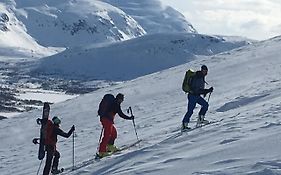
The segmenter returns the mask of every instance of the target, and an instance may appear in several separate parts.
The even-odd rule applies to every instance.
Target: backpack
[[[45,145],[49,145],[54,146],[56,145],[56,140],[54,139],[53,130],[54,132],[54,127],[55,127],[52,121],[50,120],[48,120],[45,127],[45,142],[44,140]]]
[[[191,69],[187,70],[189,71],[186,71],[184,79],[182,85],[182,90],[186,93],[192,92],[191,91],[190,84],[193,76],[195,76],[196,72]]]
[[[113,104],[115,100],[115,97],[111,94],[108,94],[104,95],[104,96],[99,105],[98,114],[98,115],[102,117],[103,116],[105,115],[110,111],[111,107]]]

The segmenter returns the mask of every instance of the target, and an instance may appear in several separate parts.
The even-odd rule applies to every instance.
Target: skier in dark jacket
[[[75,130],[75,126],[73,125],[69,131],[70,132],[66,133],[58,127],[60,127],[61,120],[56,116],[52,118],[52,121],[48,120],[47,124],[46,133],[45,146],[47,154],[46,163],[44,168],[43,175],[49,175],[50,170],[52,166],[52,168],[51,172],[54,174],[56,174],[60,172],[60,170],[58,170],[58,166],[60,155],[56,148],[57,138],[58,135],[67,138],[69,138],[74,131]]]
[[[201,105],[201,109],[199,112],[197,124],[204,123],[208,123],[208,121],[204,119],[205,117],[205,115],[208,109],[209,104],[208,103],[201,95],[204,95],[204,97],[209,93],[213,92],[213,87],[209,88],[210,89],[205,89],[205,82],[206,84],[205,77],[208,73],[208,69],[206,65],[202,65],[201,68],[201,70],[196,72],[196,73],[191,79],[189,83],[190,88],[191,90],[188,94],[188,110],[184,117],[182,121],[182,129],[190,129],[188,126],[188,124],[193,113],[194,108],[195,108],[197,103]]]
[[[114,119],[116,114],[118,113],[119,116],[124,119],[128,120],[132,120],[134,119],[134,115],[130,117],[124,114],[121,109],[121,104],[124,100],[124,95],[120,93],[118,93],[113,102],[110,106],[106,113],[101,115],[100,118],[101,123],[104,129],[103,137],[99,147],[99,152],[98,156],[101,158],[106,156],[113,152],[115,152],[119,150],[114,144],[115,140],[117,137],[117,131],[114,125]]]

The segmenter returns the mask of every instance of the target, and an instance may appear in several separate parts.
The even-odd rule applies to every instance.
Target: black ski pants
[[[48,145],[46,145],[46,150],[47,154],[46,161],[43,173],[43,175],[49,175],[51,167],[53,168],[51,169],[58,169],[58,165],[60,156],[60,153],[56,150],[54,146]]]

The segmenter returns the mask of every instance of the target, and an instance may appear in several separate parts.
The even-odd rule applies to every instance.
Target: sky
[[[194,27],[199,33],[206,34],[214,34],[227,35],[242,36],[247,37],[253,39],[262,40],[270,38],[281,34],[281,18],[280,20],[281,12],[281,1],[279,0],[211,0],[159,0],[164,3],[171,6],[181,12]]]

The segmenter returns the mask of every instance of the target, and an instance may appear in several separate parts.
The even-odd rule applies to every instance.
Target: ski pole
[[[74,152],[75,154],[74,149],[75,144],[74,139],[75,135],[74,137],[75,133],[74,131],[73,134],[73,151],[72,149],[73,157],[73,165],[72,169],[74,172],[75,166],[74,165],[75,159],[75,155]]]
[[[102,128],[99,139],[99,143],[98,141],[99,145],[100,145],[101,140],[103,131],[104,131],[104,128]],[[100,146],[97,147],[97,152],[99,152],[99,148]]]
[[[133,122],[133,124],[135,132],[137,139],[138,142],[139,140],[138,135],[136,129],[136,127],[134,119],[132,120]],[[133,116],[132,109],[133,108],[129,107],[129,110],[131,114],[131,116]]]
[[[210,91],[209,96],[207,102],[209,103],[210,98],[211,94],[211,93]]]
[[[37,171],[37,175],[38,175],[40,170],[43,159],[42,159],[40,163],[39,167]]]
[[[133,118],[133,123],[135,132],[137,139],[138,142],[139,140],[138,135],[136,129],[135,122]]]

